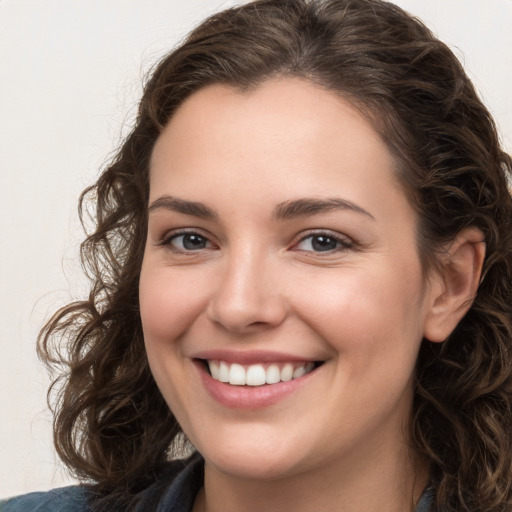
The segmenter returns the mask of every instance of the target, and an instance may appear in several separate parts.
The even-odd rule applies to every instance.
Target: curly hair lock
[[[435,264],[438,250],[468,226],[476,226],[484,233],[487,253],[482,280],[473,305],[447,341],[441,344],[423,343],[418,361],[411,431],[415,448],[429,459],[439,511],[495,512],[512,510],[512,405],[512,200],[506,185],[512,169],[512,159],[501,150],[493,121],[453,53],[419,21],[391,3],[375,0],[259,0],[216,14],[197,27],[183,44],[158,63],[145,87],[135,125],[111,164],[81,197],[80,210],[85,217],[92,199],[94,228],[81,246],[81,258],[92,283],[89,298],[60,309],[41,331],[39,342],[40,357],[61,371],[50,396],[55,402],[55,442],[59,455],[78,477],[90,482],[98,497],[97,510],[119,505],[124,511],[133,509],[138,493],[162,475],[171,450],[179,449],[180,428],[153,381],[145,353],[138,304],[138,282],[146,235],[149,161],[156,139],[185,98],[209,84],[222,83],[245,91],[274,76],[299,77],[350,100],[371,121],[397,160],[397,173],[419,216],[418,247],[425,268]]]

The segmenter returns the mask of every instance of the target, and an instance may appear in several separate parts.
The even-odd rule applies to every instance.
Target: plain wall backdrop
[[[35,340],[40,326],[56,308],[85,295],[86,287],[78,263],[78,246],[83,236],[76,213],[77,198],[82,189],[93,181],[104,163],[131,126],[145,72],[207,15],[236,2],[214,0],[0,0],[0,316],[2,328],[0,332],[0,498],[32,490],[40,490],[72,482],[56,459],[51,440],[51,417],[46,407],[46,391],[49,381],[35,354]],[[497,122],[506,148],[512,150],[512,0],[395,0],[397,4],[420,17],[454,50],[465,66]]]

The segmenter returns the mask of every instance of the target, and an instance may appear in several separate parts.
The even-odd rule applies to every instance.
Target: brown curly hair
[[[98,497],[95,508],[132,510],[139,492],[157,479],[182,438],[180,428],[153,381],[145,353],[138,305],[138,283],[146,236],[149,159],[156,139],[182,102],[195,91],[209,84],[222,83],[244,90],[275,76],[301,77],[349,99],[373,124],[395,157],[401,181],[419,215],[418,246],[424,269],[435,264],[437,250],[467,226],[476,226],[484,233],[487,251],[482,281],[471,309],[444,344],[423,343],[418,359],[411,427],[414,448],[430,460],[436,511],[512,511],[512,280],[512,201],[506,184],[512,169],[512,159],[500,149],[495,125],[454,54],[419,21],[394,5],[380,0],[259,0],[212,16],[195,29],[182,45],[158,63],[145,87],[135,126],[112,162],[96,182],[80,196],[81,222],[94,224],[81,248],[81,258],[92,284],[88,299],[61,308],[39,334],[39,355],[60,374],[49,393],[55,409],[55,442],[59,455],[78,477],[91,483]]]

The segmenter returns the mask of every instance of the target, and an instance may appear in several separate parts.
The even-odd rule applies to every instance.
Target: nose
[[[287,309],[285,300],[281,292],[279,281],[275,267],[263,255],[247,254],[252,251],[247,251],[243,254],[234,254],[224,262],[222,270],[217,277],[217,284],[208,305],[207,312],[209,319],[215,323],[234,333],[254,332],[258,330],[277,326],[282,323],[286,316]]]

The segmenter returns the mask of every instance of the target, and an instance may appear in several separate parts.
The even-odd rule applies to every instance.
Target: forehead
[[[276,196],[276,201],[282,200],[282,194],[303,196],[307,188],[309,195],[332,195],[333,191],[360,194],[365,186],[356,191],[362,180],[367,182],[368,190],[378,191],[380,185],[393,186],[395,193],[404,194],[395,172],[395,160],[370,122],[356,107],[336,94],[304,80],[284,78],[270,80],[249,91],[241,92],[223,85],[213,85],[202,89],[192,95],[181,105],[156,142],[151,161],[151,182],[150,193],[152,197],[169,187],[176,193],[190,194],[190,184],[210,183],[210,195],[219,192],[220,184],[235,195],[248,187],[256,194],[263,184],[267,184],[266,196]]]

